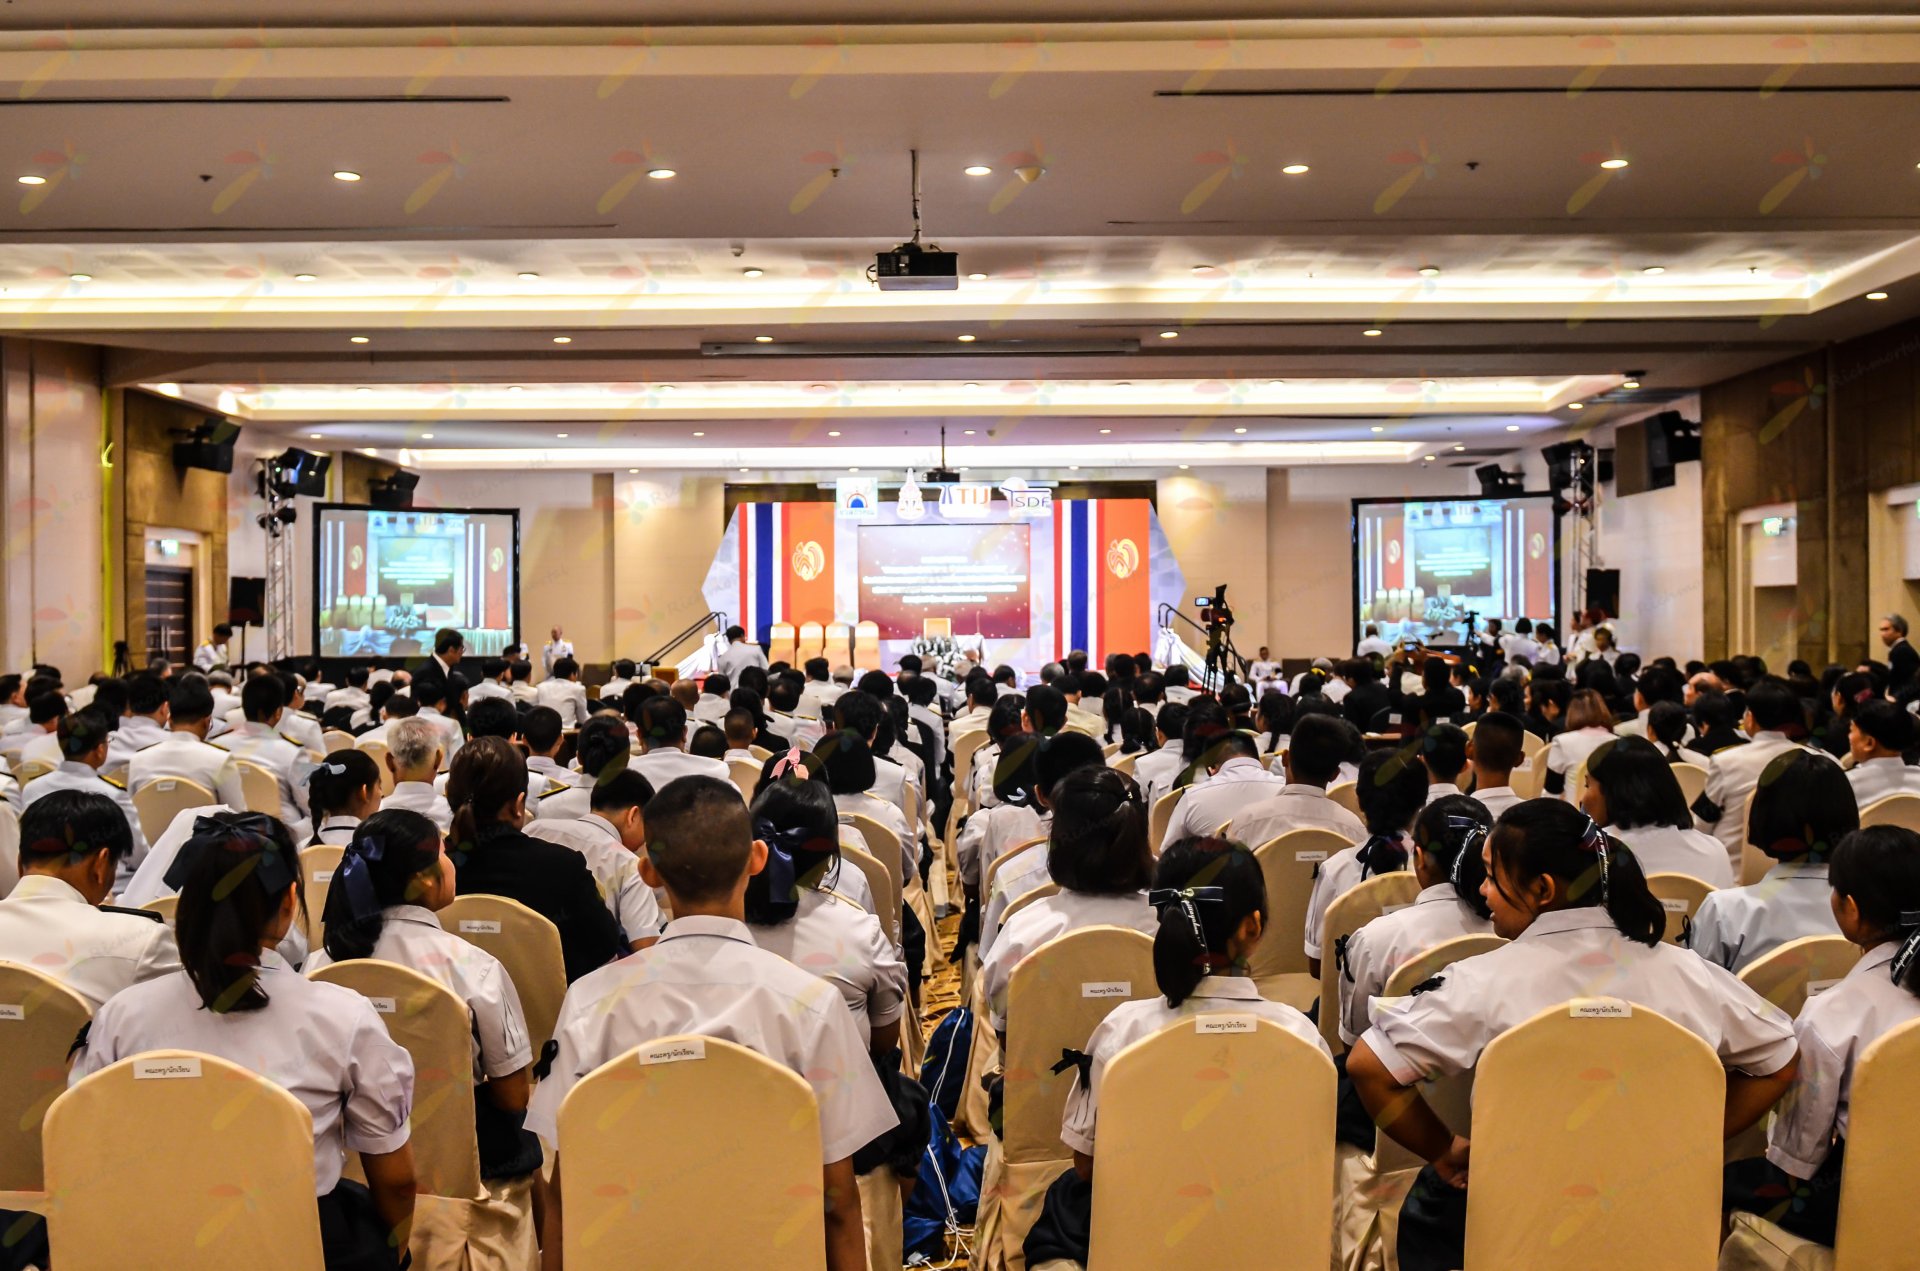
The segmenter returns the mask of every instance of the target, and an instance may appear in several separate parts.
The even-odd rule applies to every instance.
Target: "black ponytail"
[[[1483,920],[1492,916],[1481,890],[1486,875],[1481,847],[1494,822],[1490,810],[1480,800],[1461,795],[1449,795],[1426,806],[1416,820],[1414,838],[1430,862],[1445,874],[1460,900]]]
[[[380,784],[379,768],[369,754],[356,748],[347,748],[330,754],[312,770],[307,779],[309,803],[316,824],[327,816],[343,814],[360,792]]]
[[[1402,836],[1425,804],[1429,785],[1428,772],[1416,745],[1400,750],[1378,750],[1369,752],[1360,763],[1355,794],[1370,836],[1357,853],[1363,878],[1405,870],[1409,855]]]
[[[285,823],[263,814],[226,812],[200,818],[166,874],[166,882],[179,891],[176,934],[183,967],[206,1009],[218,1014],[264,1009],[270,1000],[259,984],[261,939],[278,911],[288,885],[297,891],[296,923],[305,916],[297,855]]]
[[[1492,881],[1510,901],[1517,899],[1501,885],[1499,873],[1522,885],[1544,875],[1554,877],[1567,899],[1566,908],[1603,907],[1619,932],[1628,939],[1651,947],[1660,944],[1666,929],[1666,912],[1659,899],[1652,894],[1637,859],[1625,845],[1607,835],[1582,811],[1559,800],[1536,799],[1519,803],[1503,814],[1490,837],[1491,855],[1500,867]]]
[[[1895,982],[1920,997],[1920,834],[1905,828],[1887,825],[1857,829],[1840,840],[1830,858],[1828,879],[1834,894],[1854,900],[1863,921],[1882,937],[1898,943],[1890,972]]]
[[[1228,942],[1250,913],[1259,913],[1264,927],[1268,912],[1264,877],[1258,861],[1245,846],[1217,837],[1192,837],[1170,844],[1159,857],[1149,898],[1158,910],[1159,925],[1152,948],[1156,984],[1171,1006],[1179,1007],[1209,974],[1229,969]]]
[[[436,868],[441,854],[441,832],[425,815],[403,808],[379,811],[357,826],[334,876],[323,911],[325,953],[335,962],[370,958],[384,928],[384,909],[397,905],[417,902],[423,888],[421,876]]]

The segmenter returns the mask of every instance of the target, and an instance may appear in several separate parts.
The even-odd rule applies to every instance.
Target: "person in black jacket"
[[[568,983],[627,953],[628,941],[602,899],[584,856],[575,849],[522,834],[528,778],[525,762],[510,742],[498,737],[478,737],[463,745],[450,770],[446,794],[454,814],[448,847],[455,866],[457,893],[503,896],[520,902],[554,923],[559,932]]]
[[[1887,614],[1880,621],[1878,633],[1882,643],[1888,647],[1887,661],[1889,669],[1887,689],[1890,695],[1898,696],[1904,691],[1916,685],[1916,678],[1920,676],[1920,655],[1908,641],[1908,621],[1900,614]]]
[[[1390,705],[1389,688],[1381,682],[1381,673],[1371,658],[1356,658],[1344,660],[1335,668],[1336,672],[1351,687],[1340,703],[1343,716],[1363,733],[1371,729],[1376,716]]]

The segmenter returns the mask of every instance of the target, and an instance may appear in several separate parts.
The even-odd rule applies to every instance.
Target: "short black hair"
[[[830,790],[835,794],[854,794],[868,792],[875,782],[876,769],[872,752],[864,738],[856,732],[843,729],[827,733],[817,741],[812,752],[822,761]]]
[[[1857,799],[1843,769],[1827,755],[1797,749],[1781,753],[1768,763],[1755,790],[1748,819],[1747,842],[1773,859],[1793,859],[1808,855],[1823,860],[1841,839],[1860,827]],[[1739,809],[1722,809],[1724,815],[1737,816]]]
[[[625,769],[608,778],[594,783],[590,795],[590,807],[592,811],[623,810],[633,807],[647,808],[655,796],[654,787],[642,774],[631,769]]]
[[[582,773],[598,782],[626,769],[631,749],[631,737],[624,719],[613,714],[591,717],[581,725],[577,737],[577,755]]]
[[[29,803],[19,819],[19,848],[20,864],[50,863],[64,855],[71,864],[104,849],[116,865],[131,852],[133,845],[130,822],[117,804],[107,796],[88,791],[56,790]]]
[[[469,736],[496,736],[511,740],[522,731],[519,711],[510,700],[500,697],[488,697],[472,704],[466,711],[466,725]]]
[[[694,732],[687,746],[688,753],[698,756],[716,759],[723,759],[729,746],[724,730],[709,723],[703,723]]]
[[[422,705],[410,692],[404,693],[396,691],[386,699],[382,709],[389,720],[416,716]]]
[[[520,734],[530,749],[538,753],[543,753],[551,749],[560,739],[564,731],[564,721],[554,708],[543,706],[536,706],[527,712],[519,724]]]
[[[612,664],[612,671],[615,678],[631,679],[635,675],[637,668],[636,663],[629,659],[616,659]]]
[[[212,713],[214,702],[210,686],[203,677],[196,675],[185,675],[171,682],[168,695],[170,715],[174,722],[193,722],[209,718]]]
[[[254,675],[249,677],[242,689],[241,700],[244,718],[251,722],[266,722],[277,712],[284,708],[286,700],[283,688],[275,675]]]
[[[842,694],[833,704],[834,719],[840,730],[855,733],[864,741],[873,738],[886,720],[885,708],[877,697],[857,690]]]
[[[902,687],[902,693],[911,704],[922,707],[930,707],[938,693],[937,686],[932,678],[924,676],[916,676],[906,681]]]
[[[1427,800],[1430,775],[1422,760],[1409,747],[1401,750],[1375,750],[1367,753],[1360,764],[1355,794],[1366,828],[1374,835],[1400,833],[1408,830]]]
[[[579,673],[579,662],[573,657],[562,657],[555,660],[552,669],[552,677],[558,679],[569,679]]]
[[[1330,782],[1337,776],[1341,764],[1351,759],[1362,743],[1358,731],[1345,719],[1321,713],[1311,713],[1296,719],[1287,752],[1292,773],[1301,780],[1312,784],[1323,785]]]
[[[455,650],[464,651],[465,644],[463,634],[456,628],[444,627],[437,630],[434,637],[434,653],[438,655]]]
[[[57,729],[58,746],[63,756],[68,759],[79,759],[107,741],[119,722],[97,706],[90,705],[61,717]]]
[[[1470,738],[1476,761],[1495,771],[1511,771],[1525,760],[1525,724],[1518,716],[1504,711],[1492,711],[1478,721]]]
[[[1032,775],[1035,787],[1051,797],[1051,792],[1066,777],[1083,768],[1106,766],[1104,749],[1095,738],[1076,732],[1063,732],[1041,740],[1036,747]]]
[[[128,683],[127,704],[132,713],[143,716],[151,716],[170,704],[169,684],[156,675],[144,674],[135,677]]]
[[[364,665],[353,665],[347,669],[345,677],[346,684],[352,687],[363,687],[367,684],[370,677],[370,668]]]
[[[830,680],[831,669],[830,662],[825,657],[816,657],[805,660],[804,671],[808,680],[823,682]]]
[[[1763,730],[1782,730],[1791,731],[1805,728],[1805,709],[1789,683],[1780,677],[1766,676],[1746,692],[1746,706],[1756,725]]]
[[[1597,784],[1605,801],[1607,817],[1612,826],[1627,830],[1659,826],[1685,830],[1693,827],[1687,801],[1668,760],[1654,743],[1632,735],[1601,743],[1587,761],[1589,782]]]
[[[991,708],[999,696],[998,689],[989,676],[971,676],[967,685],[967,700],[972,705]]]
[[[753,836],[747,806],[734,784],[707,777],[685,776],[670,782],[646,804],[646,854],[672,894],[684,900],[702,902],[724,897],[741,881],[749,865]]]
[[[716,672],[707,676],[702,685],[703,694],[725,698],[729,696],[732,690],[732,681],[725,673]]]
[[[1881,746],[1904,752],[1914,746],[1915,732],[1913,716],[1904,708],[1883,700],[1875,700],[1861,706],[1852,719],[1852,725]]]
[[[870,670],[860,676],[855,686],[858,691],[870,694],[884,701],[894,695],[895,687],[892,679],[883,671]]]
[[[653,745],[678,745],[686,735],[687,715],[684,707],[669,695],[661,694],[648,699],[641,707],[640,731],[644,740]]]
[[[1064,695],[1058,688],[1043,684],[1033,687],[1026,695],[1026,713],[1038,732],[1050,734],[1058,731],[1065,726],[1068,704]]]
[[[1685,682],[1675,669],[1654,664],[1641,672],[1634,685],[1635,690],[1650,708],[1661,701],[1678,702],[1684,701]]]
[[[1428,726],[1422,737],[1421,755],[1434,782],[1453,782],[1465,768],[1468,736],[1462,728],[1451,724],[1442,723]]]

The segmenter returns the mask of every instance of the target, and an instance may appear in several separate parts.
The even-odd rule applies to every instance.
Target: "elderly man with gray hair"
[[[1916,687],[1916,676],[1920,676],[1920,655],[1908,641],[1909,624],[1903,615],[1887,614],[1880,619],[1878,630],[1879,638],[1886,648],[1889,671],[1888,689],[1891,696],[1898,698],[1906,691]]]
[[[451,827],[452,815],[448,801],[435,790],[433,782],[445,754],[441,730],[433,720],[415,715],[397,720],[388,728],[386,761],[394,779],[394,790],[381,799],[381,808],[411,810],[426,816],[444,833]]]

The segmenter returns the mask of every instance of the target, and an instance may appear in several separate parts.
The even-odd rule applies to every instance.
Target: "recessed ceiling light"
[[[749,267],[742,270],[743,277],[751,278],[758,278],[763,276],[763,270],[755,267]]]
[[[1433,389],[1438,387],[1438,381],[1431,379],[1426,379],[1421,382],[1422,387],[1428,389]]]
[[[365,447],[359,452],[370,457],[378,457],[378,450],[373,447]]]
[[[552,342],[558,344],[568,344],[572,342],[571,337],[560,335],[552,337]]]
[[[1429,454],[1422,457],[1424,461],[1430,462],[1435,460],[1435,455]]]
[[[1865,297],[1867,300],[1876,301],[1885,300],[1889,298],[1889,293],[1883,291],[1867,292]]]
[[[655,386],[655,391],[662,393],[666,393],[674,391],[676,385],[670,384],[660,384]]]
[[[826,434],[831,438],[837,438],[842,435],[840,431],[836,430],[831,430]]]
[[[359,182],[362,178],[359,173],[347,170],[336,170],[331,174],[335,180],[348,183]]]
[[[1579,410],[1584,409],[1584,403],[1580,402],[1573,402],[1568,404],[1568,410]]]
[[[560,432],[555,434],[556,438],[565,439],[569,437],[569,433],[565,432]]]
[[[1101,428],[1098,432],[1102,435],[1107,435],[1111,434],[1112,430],[1111,428]]]
[[[742,467],[737,470],[741,473],[748,473],[750,469],[746,467]]]
[[[1235,427],[1234,432],[1238,435],[1244,435],[1248,430],[1244,427]]]
[[[1649,265],[1642,269],[1643,275],[1652,276],[1663,275],[1666,271],[1665,266],[1655,265]]]
[[[1159,333],[1159,338],[1165,340],[1169,340],[1178,338],[1180,333],[1177,331],[1163,331]]]
[[[1453,450],[1457,452],[1461,452],[1465,450],[1464,444],[1458,444],[1458,443],[1453,446]]]
[[[655,168],[647,171],[648,178],[656,180],[666,180],[671,179],[677,175],[676,170],[668,168]]]
[[[309,434],[307,439],[314,440],[323,440],[323,434]]]
[[[637,474],[641,470],[636,467],[627,469],[628,474]]]
[[[420,436],[421,440],[430,440],[434,439],[435,434],[431,433],[422,433]]]
[[[974,342],[976,338],[973,334],[961,334],[956,338],[960,342],[967,343]]]
[[[963,435],[970,436],[976,435],[976,430],[969,429],[967,430],[963,430]]]
[[[350,343],[359,344],[365,344],[370,342],[370,338],[363,335],[355,335],[349,337]]]
[[[298,282],[312,282],[317,280],[315,275],[308,273],[298,273],[293,276],[294,280]]]
[[[1184,463],[1179,465],[1178,465],[1180,470],[1189,470],[1190,465]]]
[[[518,279],[525,281],[531,281],[536,280],[540,277],[539,273],[532,271],[521,271],[517,273]]]
[[[1381,433],[1385,431],[1384,426],[1379,425],[1375,425],[1370,428],[1370,432],[1377,434]]]
[[[1621,387],[1628,390],[1637,389],[1642,386],[1639,380],[1629,380],[1623,381]]]
[[[774,337],[767,335],[760,335],[755,337],[755,342],[764,344],[774,342]]]
[[[1197,264],[1191,267],[1191,272],[1195,274],[1208,274],[1216,271],[1216,266],[1209,264]]]
[[[1298,175],[1303,174],[1309,171],[1309,165],[1302,163],[1293,163],[1284,166],[1281,170],[1284,174],[1291,175]]]
[[[704,431],[696,431],[691,434],[695,438],[704,438],[705,434]]]
[[[964,386],[964,388],[972,390],[973,389],[977,389],[981,386],[976,382],[967,382]]]
[[[1602,169],[1611,170],[1623,169],[1629,166],[1629,161],[1624,158],[1615,157],[1601,161],[1599,165]]]
[[[1520,426],[1516,424],[1510,424],[1505,426],[1505,430],[1509,432],[1516,432],[1520,430]]]
[[[1070,465],[1070,471],[1079,471],[1079,465]]]
[[[1380,337],[1384,332],[1378,328],[1369,328],[1362,331],[1362,335],[1366,337]]]
[[[860,468],[856,466],[852,466],[847,470],[851,473],[858,473],[860,470]]]
[[[361,386],[356,388],[356,393],[370,393],[374,390],[367,386]]]
[[[991,175],[992,169],[990,166],[977,164],[968,166],[964,169],[964,173],[969,176],[976,177],[982,177]]]
[[[74,272],[69,275],[70,280],[76,283],[84,283],[92,281],[93,276],[83,272]]]
[[[20,175],[17,180],[21,185],[35,186],[47,184],[47,177],[35,174]]]
[[[523,385],[511,385],[507,391],[516,393],[524,391]]]
[[[1267,381],[1267,387],[1273,388],[1285,387],[1286,381],[1279,379],[1275,379]]]
[[[1430,278],[1439,276],[1441,271],[1437,266],[1429,265],[1424,265],[1416,271],[1421,276]]]
[[[985,272],[973,272],[968,275],[969,280],[976,281],[986,280],[988,276]]]

